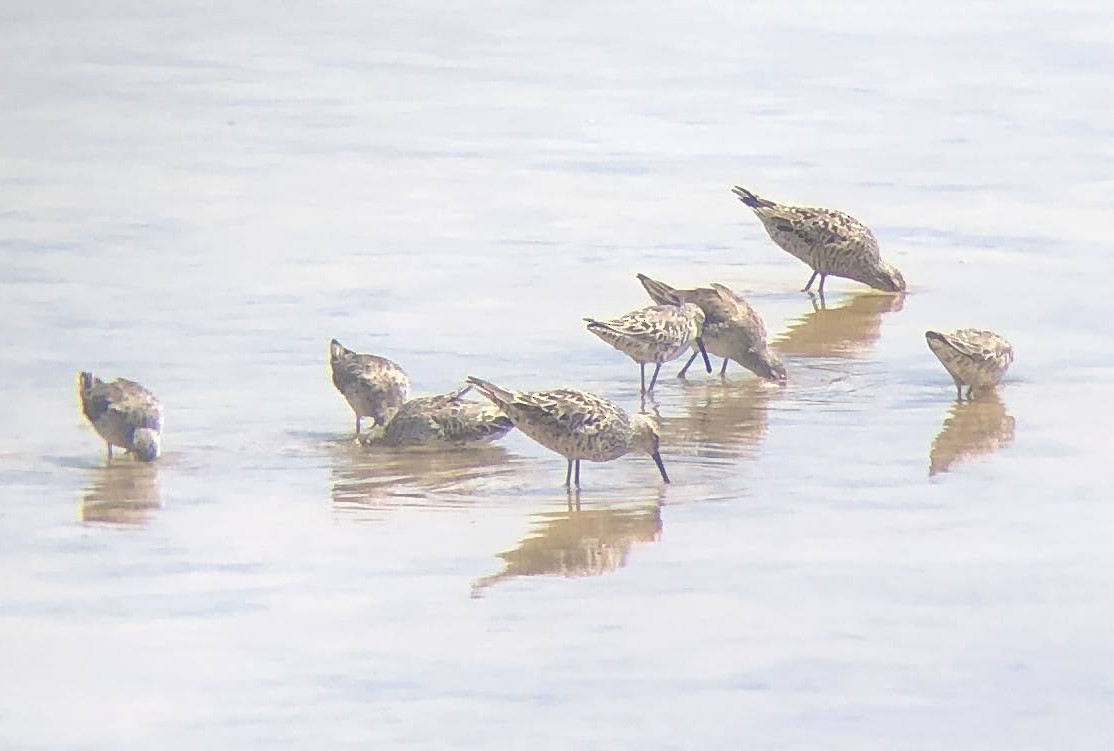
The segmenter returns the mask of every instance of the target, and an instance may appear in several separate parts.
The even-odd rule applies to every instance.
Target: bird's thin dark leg
[[[728,358],[725,357],[721,369],[720,374],[721,378],[725,377],[726,372],[728,364]]]
[[[689,368],[693,363],[698,355],[698,352],[694,351],[693,353],[681,370],[678,374],[677,378],[684,378],[686,373]]]
[[[578,489],[580,486],[580,466],[581,460],[577,459],[575,462],[575,485]]]
[[[657,363],[652,377],[648,391],[652,391],[656,382],[658,376],[662,365],[661,363]]]
[[[813,272],[805,287],[801,291],[805,292],[809,291],[811,287],[819,272],[813,270]]]
[[[646,393],[645,374],[645,363],[640,363],[641,390],[642,395]]]
[[[106,442],[107,462],[111,462],[113,458],[112,445],[107,440]]]
[[[361,416],[356,414],[356,433],[359,437],[361,430]]]
[[[565,486],[570,488],[571,484],[571,479],[573,464],[573,459],[568,460]]]
[[[962,384],[958,379],[954,379],[956,384],[957,392],[957,401],[961,402],[963,401]]]
[[[820,274],[820,281],[818,289],[818,293],[822,300],[824,293],[824,285],[826,280],[827,274]]]

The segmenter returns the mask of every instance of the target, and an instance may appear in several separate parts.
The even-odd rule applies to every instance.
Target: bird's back
[[[928,345],[951,374],[969,385],[993,385],[999,381],[1013,361],[1013,350],[1009,342],[996,333],[981,329],[968,328],[957,330],[948,334],[931,331],[925,332]]]
[[[773,241],[792,255],[816,268],[824,265],[837,275],[843,275],[842,270],[855,264],[867,264],[881,260],[877,241],[870,229],[859,220],[843,211],[819,207],[803,207],[780,204],[757,196],[737,186],[732,190],[759,218]]]
[[[467,401],[462,398],[470,387],[430,397],[422,397],[406,401],[387,425],[383,439],[387,444],[401,446],[436,442],[467,443],[497,440],[514,427],[513,422],[497,408],[492,405]]]
[[[624,410],[614,403],[587,392],[571,389],[555,389],[535,392],[504,392],[510,396],[496,402],[520,431],[544,446],[572,459],[582,458],[597,461],[604,461],[626,453],[629,443],[631,430],[628,416]],[[481,387],[480,392],[488,395],[487,391]]]
[[[133,439],[136,430],[145,429],[161,433],[164,420],[163,406],[158,398],[150,391],[137,382],[121,378],[106,383],[87,372],[80,375],[79,391],[83,412],[100,435],[111,444],[129,449],[134,448]]]

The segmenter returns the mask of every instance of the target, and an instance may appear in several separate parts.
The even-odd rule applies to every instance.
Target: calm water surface
[[[586,8],[493,2],[452,9],[424,2],[304,6],[45,2],[0,4],[0,370],[6,406],[0,451],[0,748],[563,748],[1102,748],[1114,743],[1114,518],[1107,481],[1114,374],[1109,232],[1114,210],[1114,12],[1102,2],[842,7],[793,2],[762,6],[613,3]],[[485,450],[411,453],[366,450],[351,442],[352,414],[327,377],[328,338],[403,362],[420,394],[447,390],[472,373],[514,387],[581,386],[638,409],[638,367],[582,330],[581,316],[609,317],[645,303],[636,271],[683,286],[718,281],[742,291],[761,312],[791,374],[787,388],[762,386],[739,368],[677,382],[670,364],[651,404],[662,420],[668,488],[646,457],[585,466],[579,499],[561,489],[565,461],[516,434]],[[868,222],[912,286],[900,299],[833,278],[824,304],[799,292],[808,270],[777,248],[727,189],[736,182],[782,201],[843,207]],[[154,466],[103,462],[103,446],[76,408],[77,370],[139,379],[167,403],[166,455]],[[998,397],[957,406],[951,381],[924,345],[924,329],[990,327],[1012,340],[1018,359]]]

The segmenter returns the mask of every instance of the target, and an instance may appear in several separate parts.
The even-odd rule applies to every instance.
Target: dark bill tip
[[[707,373],[712,373],[712,367],[702,337],[697,337],[696,342],[705,364]]]
[[[665,483],[669,483],[671,482],[668,476],[659,452],[654,452],[651,456],[658,468]]]

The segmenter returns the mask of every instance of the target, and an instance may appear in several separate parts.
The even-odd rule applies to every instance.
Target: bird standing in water
[[[616,319],[603,321],[585,317],[588,330],[618,350],[625,353],[640,365],[641,387],[642,394],[652,391],[663,363],[678,358],[694,344],[703,356],[707,371],[712,372],[701,334],[704,323],[704,313],[698,306],[691,303],[683,302],[679,304],[655,305],[632,311]],[[645,379],[645,367],[646,363],[655,363],[655,368],[648,388]]]
[[[823,297],[825,278],[830,275],[855,280],[885,292],[904,292],[907,284],[898,269],[881,258],[878,243],[870,229],[853,217],[839,210],[784,205],[762,198],[738,185],[731,192],[757,215],[773,241],[784,250],[810,266],[813,272],[803,291],[808,291],[816,277],[820,276],[819,293]]]
[[[113,446],[121,447],[141,461],[149,462],[158,458],[161,452],[161,435],[164,420],[162,404],[154,394],[136,382],[121,378],[108,382],[98,379],[90,372],[80,372],[78,380],[78,390],[83,412],[106,443],[107,459],[111,462]]]
[[[786,383],[787,372],[778,355],[769,348],[764,323],[757,311],[742,298],[724,285],[714,283],[711,288],[678,289],[639,273],[637,277],[651,298],[658,304],[677,304],[684,302],[696,304],[705,315],[701,338],[709,354],[724,358],[720,373],[721,377],[725,377],[728,360],[734,360],[760,378],[779,383]],[[695,343],[693,353],[677,376],[683,377],[698,355]]]
[[[566,486],[580,485],[580,461],[606,462],[618,458],[631,451],[639,451],[649,455],[657,466],[664,482],[668,483],[669,479],[660,455],[660,437],[655,420],[644,414],[629,415],[618,405],[587,392],[571,389],[559,389],[530,392],[511,391],[475,377],[468,377],[468,382],[506,414],[521,432],[567,459]]]
[[[1008,341],[994,332],[966,327],[947,334],[931,331],[925,331],[927,344],[953,378],[957,389],[957,400],[963,401],[962,386],[967,385],[967,398],[971,399],[975,389],[991,389],[999,384],[1013,360],[1013,349]]]
[[[409,377],[399,365],[386,358],[374,355],[357,353],[344,347],[335,338],[330,341],[330,362],[332,378],[335,387],[345,398],[355,413],[357,438],[360,434],[362,417],[371,417],[376,425],[384,426],[405,401],[410,391]]]

